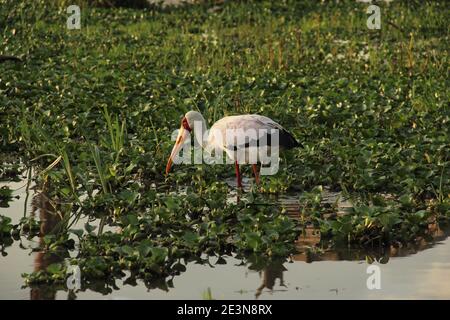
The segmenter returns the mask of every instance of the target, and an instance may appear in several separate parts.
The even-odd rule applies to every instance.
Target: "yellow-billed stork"
[[[270,134],[274,130],[278,130],[278,147],[281,149],[291,149],[300,146],[294,137],[278,123],[267,117],[255,114],[250,114],[230,116],[225,117],[214,123],[210,130],[206,143],[204,141],[203,136],[201,131],[205,132],[207,128],[206,122],[201,113],[194,111],[190,111],[185,114],[181,121],[181,126],[176,141],[169,158],[166,167],[166,175],[168,174],[172,165],[174,157],[178,154],[183,144],[192,131],[196,139],[204,149],[218,148],[224,151],[233,161],[235,165],[235,170],[238,188],[242,188],[242,181],[239,169],[239,164],[248,164],[248,154],[251,148],[255,146],[260,147],[260,141],[265,141],[269,151],[273,143]],[[226,139],[228,130],[239,130],[236,132],[246,132],[253,130],[260,132],[265,136],[258,135],[256,144],[252,144],[248,142],[239,144],[240,139],[232,140],[233,143]],[[260,183],[258,168],[256,163],[251,163],[256,183]],[[244,149],[246,156],[241,160],[237,160],[237,151]],[[200,128],[201,130],[193,130]]]

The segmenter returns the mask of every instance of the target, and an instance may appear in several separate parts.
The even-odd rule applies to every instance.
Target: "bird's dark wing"
[[[279,124],[267,117],[261,116],[259,116],[257,120],[258,121],[262,123],[267,129],[277,129],[279,133],[279,147],[285,149],[290,149],[301,146],[291,133],[290,133]],[[268,146],[272,146],[272,141],[270,133],[268,134],[267,135],[267,141]]]
[[[272,147],[276,142],[271,133],[272,130],[278,130],[278,146],[283,149],[290,149],[301,146],[300,145],[290,132],[286,130],[279,124],[267,117],[262,116],[254,116],[252,120],[257,123],[257,127],[261,129],[266,129],[262,131],[264,136],[260,136],[256,141],[253,139],[248,141],[244,144],[237,145],[233,146],[234,151],[235,151],[241,148],[248,148],[251,146],[265,147],[264,146]]]
[[[290,149],[302,146],[288,131],[283,129],[279,130],[278,145],[281,148],[286,149]],[[244,144],[236,145],[233,146],[233,150],[236,151],[242,148],[248,148],[251,146],[263,147],[265,146],[272,147],[275,140],[269,132],[265,139],[261,138],[256,140],[252,139]]]

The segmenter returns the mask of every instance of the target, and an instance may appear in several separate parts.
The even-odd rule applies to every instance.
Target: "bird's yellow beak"
[[[184,142],[188,136],[190,131],[186,130],[183,126],[181,126],[176,141],[169,158],[166,167],[166,176],[170,171],[170,169],[172,165],[174,157],[177,155],[181,148]]]

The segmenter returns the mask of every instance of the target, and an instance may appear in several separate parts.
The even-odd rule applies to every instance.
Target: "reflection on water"
[[[387,263],[391,257],[405,257],[433,247],[437,243],[446,240],[450,233],[450,225],[442,228],[436,223],[430,223],[428,227],[428,233],[426,237],[419,237],[416,242],[400,246],[379,247],[369,248],[341,247],[335,248],[317,253],[309,249],[320,244],[320,233],[311,228],[306,229],[305,235],[300,236],[296,243],[298,253],[291,258],[296,261],[303,261],[309,263],[316,261],[339,261],[343,260],[352,261],[364,260],[373,261],[377,261],[381,263]]]
[[[31,203],[31,215],[35,217],[39,216],[40,225],[39,246],[44,247],[44,237],[55,232],[62,218],[55,209],[55,207],[45,193],[41,192],[34,196]],[[60,252],[58,253],[39,251],[35,254],[34,263],[34,271],[36,272],[41,270],[45,271],[49,265],[63,262],[65,256],[68,256],[68,252]],[[56,298],[57,289],[55,286],[45,285],[36,285],[31,288],[30,293],[30,299],[33,300],[52,300]]]
[[[258,299],[261,295],[264,289],[267,289],[273,292],[277,278],[279,282],[278,286],[286,288],[286,286],[283,280],[283,272],[287,270],[281,261],[276,261],[269,264],[262,270],[259,273],[262,279],[262,283],[256,290],[255,297]]]
[[[385,247],[376,247],[372,248],[368,247],[361,248],[349,247],[340,247],[329,250],[321,250],[315,251],[315,248],[320,248],[321,242],[321,238],[320,231],[312,227],[307,227],[299,237],[296,242],[296,246],[298,253],[292,256],[293,260],[310,263],[314,261],[335,261],[346,260],[351,261],[368,260],[369,262],[376,261],[383,263],[387,263],[391,257],[403,257],[414,254],[432,247],[437,243],[446,239],[450,233],[450,226],[441,227],[437,222],[429,223],[426,236],[418,238],[415,242],[404,245]],[[322,204],[332,204],[336,206],[336,215],[344,215],[352,205],[347,199],[341,197],[340,192],[332,192],[328,190],[324,190],[322,200]],[[300,209],[298,200],[296,196],[284,196],[278,199],[278,200],[286,211],[286,214],[294,219],[298,218],[300,213]]]
[[[104,296],[118,297],[151,298],[201,298],[201,293],[197,296],[192,296],[192,288],[202,286],[202,290],[209,286],[214,287],[214,298],[270,298],[283,297],[288,298],[303,297],[299,293],[305,293],[310,285],[317,289],[321,285],[328,286],[324,294],[329,294],[333,289],[336,296],[344,291],[335,284],[328,284],[329,278],[336,279],[344,276],[354,290],[360,285],[353,278],[351,272],[343,276],[337,270],[335,266],[331,265],[332,261],[353,261],[357,262],[345,267],[354,271],[360,263],[377,261],[382,264],[391,265],[392,258],[409,256],[424,250],[434,252],[437,248],[425,250],[448,238],[450,230],[430,223],[428,236],[408,246],[366,249],[345,247],[331,250],[320,248],[320,233],[310,227],[296,242],[298,253],[290,257],[289,261],[263,261],[260,257],[226,258],[226,265],[217,265],[213,268],[192,263],[187,264],[187,271],[173,279],[174,287],[166,286],[167,279],[141,280],[134,278],[132,274],[125,280],[111,280],[85,284],[76,294],[80,298],[98,298]],[[67,251],[57,253],[37,252],[33,253],[33,267],[29,270],[23,263],[23,249],[15,246],[8,249],[7,264],[0,260],[0,285],[3,289],[5,284],[11,277],[17,279],[1,294],[0,298],[13,298],[14,287],[19,288],[24,284],[19,273],[44,270],[51,264],[64,262],[68,255]],[[394,271],[395,278],[389,280],[393,282],[400,281],[400,287],[405,283],[417,283],[417,287],[429,296],[450,297],[450,288],[441,289],[439,296],[432,288],[426,287],[426,281],[417,282],[425,276],[432,273],[434,278],[450,274],[446,271],[450,263],[450,255],[446,254],[443,256],[433,255],[437,262],[422,261],[420,265],[415,265],[411,256],[405,262],[407,270],[426,269],[428,274],[415,275],[404,279],[405,270]],[[44,245],[44,236],[55,231],[62,217],[58,214],[54,203],[43,193],[38,193],[32,199],[29,214],[40,219],[40,228],[39,245]],[[28,290],[28,299],[52,299],[61,298],[60,293],[65,298],[72,299],[76,298],[75,293],[64,286],[38,285],[21,290]],[[283,204],[293,216],[298,205],[288,199],[283,199]],[[314,284],[307,284],[312,277],[323,279]],[[20,217],[20,211],[15,212],[12,205],[11,216]],[[403,297],[405,293],[392,293],[392,297]],[[223,296],[219,295],[221,290],[233,293]],[[349,204],[342,200],[342,208]],[[391,288],[388,293],[394,292],[395,288]],[[5,265],[13,266],[6,269]],[[248,275],[242,279],[243,274]],[[313,265],[312,270],[308,266]]]
[[[334,248],[331,250],[315,251],[310,249],[320,244],[320,233],[312,228],[307,229],[305,233],[298,238],[296,245],[298,253],[291,256],[291,261],[307,263],[333,261],[365,261],[368,263],[376,262],[382,264],[388,263],[391,258],[398,257],[405,257],[410,256],[427,249],[431,248],[438,243],[447,239],[450,233],[450,227],[441,228],[436,224],[430,224],[428,236],[417,241],[401,247],[392,246],[384,248],[358,248],[346,247]],[[263,267],[259,272],[262,282],[260,286],[256,289],[255,297],[259,298],[265,288],[272,293],[275,291],[283,291],[287,286],[284,281],[284,272],[288,271],[284,265],[284,261],[274,261]],[[277,281],[279,290],[273,290]],[[338,289],[329,289],[332,291]]]

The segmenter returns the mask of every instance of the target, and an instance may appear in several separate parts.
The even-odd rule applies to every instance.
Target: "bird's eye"
[[[183,128],[189,131],[190,132],[192,130],[189,125],[187,120],[185,116],[182,120],[182,124]]]

